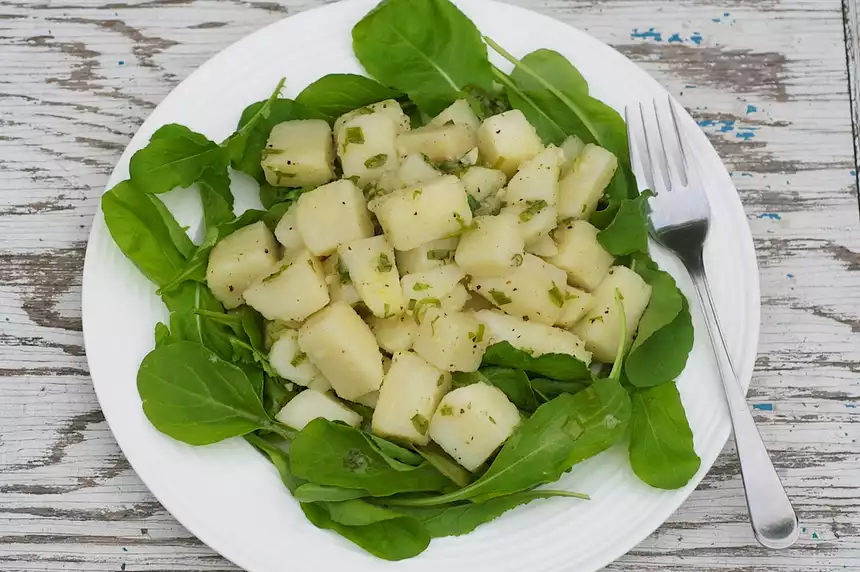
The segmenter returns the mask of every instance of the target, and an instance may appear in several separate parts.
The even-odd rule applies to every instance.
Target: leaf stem
[[[268,422],[267,424],[261,425],[261,429],[277,434],[287,440],[292,441],[296,437],[297,433],[296,431],[276,422]]]
[[[614,362],[608,379],[619,381],[621,373],[624,354],[627,336],[627,325],[626,316],[623,303],[623,297],[619,289],[615,289],[615,302],[619,313],[620,325],[620,339]]]
[[[214,320],[224,324],[241,324],[241,317],[223,313],[198,308],[194,310],[194,314],[205,318]]]

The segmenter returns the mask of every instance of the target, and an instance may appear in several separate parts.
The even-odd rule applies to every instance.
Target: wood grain
[[[608,569],[616,571],[809,571],[860,570],[860,268],[860,232],[851,103],[857,92],[857,9],[853,0],[835,0],[518,0],[521,4],[577,26],[618,48],[665,84],[699,121],[731,171],[746,208],[759,259],[763,298],[760,353],[750,394],[765,439],[801,517],[804,533],[795,547],[777,554],[757,547],[748,525],[737,462],[729,445],[699,489],[661,529]],[[81,333],[81,270],[89,225],[109,172],[140,123],[180,80],[225,46],[266,24],[319,4],[315,1],[185,0],[0,0],[0,423],[0,571],[110,570],[207,571],[236,570],[174,521],[136,477],[110,435],[88,378]]]

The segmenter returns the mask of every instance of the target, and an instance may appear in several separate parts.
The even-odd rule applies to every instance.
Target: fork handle
[[[799,533],[798,519],[771,460],[757,428],[742,389],[730,360],[702,263],[700,259],[690,270],[699,303],[704,312],[708,332],[724,389],[730,414],[752,528],[759,543],[768,548],[775,549],[787,548],[797,540]]]

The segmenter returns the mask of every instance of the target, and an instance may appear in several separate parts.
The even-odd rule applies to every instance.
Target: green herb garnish
[[[497,305],[503,305],[511,303],[512,299],[503,292],[496,290],[490,290],[489,293],[493,300]]]
[[[480,323],[477,332],[469,332],[469,336],[473,343],[479,343],[483,341],[485,332],[485,325],[482,323]]]
[[[426,311],[428,306],[432,306],[437,308],[441,308],[441,301],[437,298],[427,297],[419,300],[410,300],[408,308],[413,311],[413,315],[416,323],[420,325],[423,315]]]
[[[352,282],[351,278],[349,274],[348,269],[342,260],[338,259],[337,264],[337,268],[339,276],[339,280],[341,285],[349,284]]]
[[[345,131],[345,138],[346,144],[361,144],[365,143],[364,134],[362,128],[357,126],[355,127],[347,127]]]
[[[441,249],[432,249],[427,251],[426,256],[428,260],[444,260],[451,256],[451,250]]]
[[[393,265],[389,257],[386,253],[380,253],[378,257],[377,262],[376,268],[378,272],[383,273],[388,272],[393,269]]]
[[[412,424],[416,431],[423,435],[427,432],[429,425],[428,420],[423,416],[419,414],[415,414],[411,419]]]
[[[388,158],[388,154],[380,153],[369,158],[364,162],[364,166],[369,169],[375,169],[381,167],[386,164]]]
[[[529,206],[519,214],[519,218],[521,222],[528,222],[549,205],[546,201],[541,199],[541,200],[528,201],[525,203]]]
[[[564,305],[565,297],[554,281],[553,286],[548,292],[550,299],[554,304],[560,308]]]
[[[307,359],[307,355],[304,352],[298,351],[291,360],[290,363],[291,366],[296,367],[301,363]]]
[[[514,267],[518,267],[522,265],[524,260],[523,255],[518,253],[513,256],[511,260],[512,264]]]
[[[420,282],[416,282],[412,287],[413,291],[424,291],[429,289],[433,287],[429,284]]]
[[[291,262],[283,265],[275,272],[267,276],[260,281],[264,284],[276,279],[285,271],[291,266]]]

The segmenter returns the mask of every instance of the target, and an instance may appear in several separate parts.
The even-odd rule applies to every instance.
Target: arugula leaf
[[[577,393],[588,386],[584,381],[561,381],[544,378],[531,378],[530,384],[534,392],[545,400],[563,393]]]
[[[283,432],[267,415],[256,390],[241,369],[219,358],[216,354],[199,344],[188,342],[178,342],[156,348],[145,357],[138,372],[137,383],[145,414],[155,428],[173,438],[192,445],[211,444],[231,437],[244,435],[259,429]]]
[[[513,347],[509,342],[499,342],[488,347],[483,357],[482,365],[492,365],[513,368],[535,373],[553,379],[565,381],[586,380],[591,379],[591,373],[587,365],[571,355],[565,354],[544,354],[536,358],[524,351]]]
[[[310,502],[334,502],[350,500],[368,496],[368,492],[358,489],[349,489],[306,483],[297,488],[294,492],[293,495],[296,500],[303,503]]]
[[[289,458],[288,453],[265,438],[255,433],[251,433],[244,436],[245,439],[260,452],[266,455],[276,468],[284,485],[291,493],[295,493],[298,487],[302,485],[303,481],[294,477],[291,472],[289,466]]]
[[[228,360],[232,359],[233,351],[230,339],[233,334],[230,328],[223,324],[206,320],[197,313],[202,310],[218,313],[223,312],[223,307],[207,287],[203,284],[195,282],[187,282],[161,297],[170,312],[170,328],[172,338],[178,341],[191,341],[206,347],[214,352],[223,359]]]
[[[146,278],[158,285],[162,286],[170,282],[172,278],[185,264],[184,246],[176,246],[183,242],[179,233],[185,234],[158,198],[141,192],[128,181],[123,181],[102,196],[101,204],[106,224],[116,244]]]
[[[676,489],[685,486],[699,469],[701,462],[694,449],[693,438],[677,388],[674,383],[667,383],[651,388],[631,391],[632,409],[629,455],[632,468],[640,479],[653,487],[665,489]]]
[[[426,549],[430,541],[430,535],[417,519],[356,499],[339,503],[303,503],[301,507],[308,519],[319,528],[332,530],[351,541],[370,553],[385,560],[396,561],[414,557]],[[366,523],[361,525],[343,523]]]
[[[364,490],[374,496],[385,496],[403,492],[436,491],[448,485],[448,480],[431,466],[425,463],[410,470],[395,470],[375,447],[368,442],[361,431],[348,426],[338,424],[319,418],[309,423],[294,439],[291,448],[291,469],[296,476],[317,484]]]
[[[464,469],[435,443],[431,441],[425,446],[416,448],[417,453],[460,488],[472,483],[472,476],[470,472]]]
[[[246,152],[250,137],[253,131],[262,122],[269,118],[272,108],[279,97],[285,83],[285,78],[281,78],[275,89],[268,99],[257,103],[254,111],[246,116],[249,108],[244,111],[242,117],[244,121],[240,121],[240,126],[236,131],[221,144],[228,150],[228,156],[231,162],[239,161]],[[268,130],[266,136],[268,138]]]
[[[370,78],[355,74],[327,74],[309,85],[296,97],[296,102],[309,108],[313,108],[327,119],[332,124],[338,117],[348,112],[370,104],[389,99],[396,99],[402,96],[401,92],[387,87]]]
[[[200,179],[206,169],[212,169],[216,171],[226,170],[228,159],[227,150],[203,136],[179,124],[169,124],[161,127],[153,134],[148,145],[134,154],[131,159],[129,167],[130,177],[136,187],[143,192],[155,194],[167,192],[178,187],[189,187]]]
[[[281,409],[294,397],[299,393],[296,389],[289,390],[285,387],[284,382],[280,377],[269,375],[258,369],[259,373],[263,376],[263,401],[265,410],[273,419]]]
[[[384,0],[355,25],[352,32],[354,52],[360,62],[371,75],[383,83],[406,92],[410,99],[426,114],[435,115],[462,96],[468,86],[476,86],[490,92],[492,84],[492,77],[486,48],[476,27],[460,10],[447,0]]]
[[[654,195],[649,191],[645,191],[634,199],[626,199],[620,202],[617,212],[611,223],[597,234],[598,242],[613,256],[623,256],[638,253],[648,255],[648,216],[646,212],[648,205],[648,198]]]
[[[200,178],[197,182],[203,209],[203,217],[205,226],[207,230],[232,220],[235,216],[233,210],[234,198],[230,189],[230,179],[226,169],[220,170],[209,168],[204,170]]]
[[[288,206],[294,202],[304,193],[314,189],[316,187],[287,188],[272,186],[264,182],[260,182],[259,195],[262,205],[267,209],[272,209],[281,204],[287,204]]]
[[[539,403],[528,377],[523,370],[506,367],[483,367],[475,372],[453,372],[453,384],[455,388],[482,382],[499,388],[505,393],[514,405],[525,411],[533,411],[538,407]]]
[[[377,436],[367,432],[362,432],[368,442],[386,461],[389,465],[396,470],[407,471],[412,470],[422,464],[423,460],[420,455],[410,450]]]

